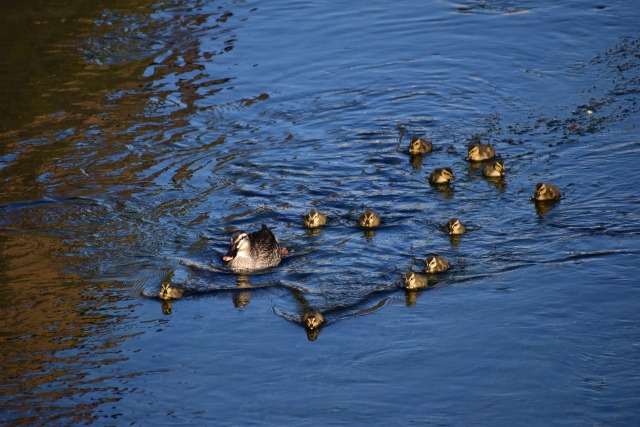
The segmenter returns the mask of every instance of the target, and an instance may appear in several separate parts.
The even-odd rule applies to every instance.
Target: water
[[[638,139],[639,7],[629,2],[540,2],[512,1],[368,2],[362,5],[343,2],[156,2],[138,1],[14,6],[2,12],[0,116],[0,250],[2,368],[0,372],[1,419],[5,425],[409,425],[636,425],[639,419],[640,329],[638,275],[639,197]],[[242,280],[223,268],[221,260],[234,229],[255,230],[267,222],[291,252],[278,267]],[[482,178],[480,169],[463,161],[467,143],[475,138],[494,144],[509,174],[498,184]],[[425,292],[406,292],[398,287],[407,269],[422,270],[428,253],[447,255],[454,267]],[[562,202],[539,208],[529,200],[536,182],[551,181],[564,191]],[[309,338],[296,319],[307,306],[324,312],[328,325]],[[426,179],[433,168],[451,166],[457,179],[447,192],[430,186]],[[329,214],[329,224],[314,235],[302,227],[302,215],[312,207]],[[433,140],[434,152],[412,162],[405,150],[413,134]],[[186,297],[164,305],[154,297],[163,279],[185,287]],[[370,207],[385,220],[372,236],[355,225],[359,213]],[[467,224],[470,232],[455,241],[440,229],[453,215]]]

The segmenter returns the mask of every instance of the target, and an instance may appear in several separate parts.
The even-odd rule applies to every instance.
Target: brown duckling
[[[440,168],[436,169],[430,174],[429,181],[433,184],[448,184],[449,182],[454,180],[453,172],[451,168],[446,167],[444,168]]]
[[[323,214],[315,210],[311,210],[311,211],[304,215],[304,225],[308,228],[318,228],[326,224],[327,219],[326,215]]]
[[[505,172],[505,166],[503,160],[498,160],[488,164],[483,167],[483,175],[486,177],[495,178],[499,178],[504,176]]]
[[[425,265],[425,272],[429,273],[433,273],[442,272],[449,270],[450,266],[449,261],[445,258],[441,256],[437,255],[431,255],[427,257]]]
[[[427,276],[413,271],[409,271],[405,274],[404,283],[406,289],[417,289],[424,288],[428,286],[428,281]]]
[[[492,159],[495,155],[495,151],[493,147],[489,144],[470,144],[468,148],[468,155],[466,159],[468,161],[482,161]]]
[[[432,143],[422,138],[415,137],[411,139],[409,146],[409,153],[413,155],[423,154],[428,153],[432,151]]]
[[[163,300],[167,300],[179,298],[183,296],[184,291],[183,289],[171,286],[171,284],[167,282],[161,284],[161,288],[158,294],[158,298]]]
[[[380,216],[371,210],[367,210],[359,216],[359,225],[366,228],[371,228],[379,226],[381,222]]]
[[[445,232],[446,232],[451,235],[460,235],[465,233],[466,229],[465,225],[460,222],[457,218],[451,218],[445,226],[444,228]]]
[[[536,184],[535,193],[533,197],[536,201],[546,201],[559,200],[561,197],[561,193],[559,189],[555,186],[550,184],[542,183],[543,182]]]
[[[306,329],[313,330],[319,327],[324,321],[324,317],[319,311],[311,309],[303,312],[301,316],[301,320]]]

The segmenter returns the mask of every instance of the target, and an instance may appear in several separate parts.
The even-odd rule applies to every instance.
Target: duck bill
[[[232,245],[229,250],[225,256],[222,257],[223,261],[228,262],[232,260],[236,257],[238,250],[238,249],[237,245]]]

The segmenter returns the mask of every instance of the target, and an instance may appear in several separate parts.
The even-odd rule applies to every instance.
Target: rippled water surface
[[[56,2],[0,6],[0,274],[3,291],[0,301],[0,422],[7,425],[636,425],[640,421],[639,198],[640,2],[473,1],[327,2],[130,1]],[[266,223],[290,252],[278,267],[245,277],[233,275],[221,262],[235,229],[256,230]],[[492,143],[508,169],[504,180],[483,179],[482,166],[464,161],[468,142]],[[401,289],[405,271],[422,271],[431,252],[449,258],[452,270],[431,278],[432,288],[414,293]],[[555,183],[564,193],[560,203],[539,206],[530,201],[537,181]],[[319,332],[307,334],[298,318],[309,307],[323,312],[326,322]],[[445,189],[428,185],[428,175],[437,167],[452,167],[456,181]],[[317,232],[306,231],[301,216],[312,208],[328,214],[328,224]],[[434,152],[414,159],[406,150],[413,135],[431,139]],[[378,211],[384,223],[372,233],[360,229],[356,219],[365,209]],[[162,303],[155,297],[163,280],[185,289],[184,298]],[[463,220],[469,232],[456,240],[441,229],[451,216]]]

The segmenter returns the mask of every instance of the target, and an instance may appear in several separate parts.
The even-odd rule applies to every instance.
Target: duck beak
[[[228,262],[232,260],[236,257],[238,250],[238,248],[236,244],[233,244],[229,249],[226,255],[222,257],[223,261]]]

